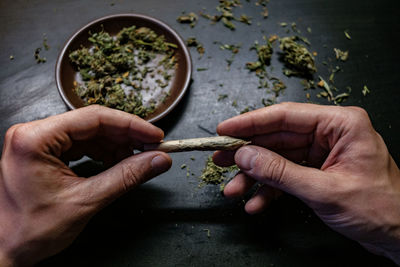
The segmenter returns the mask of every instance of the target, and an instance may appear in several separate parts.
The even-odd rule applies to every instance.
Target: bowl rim
[[[185,79],[183,87],[179,94],[173,102],[162,112],[156,116],[151,118],[145,121],[153,123],[161,119],[171,112],[178,104],[181,100],[185,94],[190,84],[193,68],[192,61],[189,50],[186,45],[182,37],[170,26],[164,22],[160,20],[150,16],[142,14],[136,13],[120,13],[116,14],[108,15],[98,18],[87,23],[68,38],[59,54],[57,58],[56,65],[55,75],[56,83],[58,90],[62,98],[65,103],[71,110],[78,109],[70,102],[65,93],[61,81],[61,63],[64,56],[67,50],[70,45],[79,34],[86,31],[93,25],[105,20],[122,17],[132,17],[150,21],[161,26],[171,33],[177,41],[179,45],[182,49],[187,66],[187,70],[185,74]]]

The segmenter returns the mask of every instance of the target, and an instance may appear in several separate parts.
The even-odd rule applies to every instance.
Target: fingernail
[[[235,158],[236,162],[240,169],[245,170],[250,170],[254,168],[259,152],[255,149],[251,147],[246,146],[246,147],[241,148],[237,153]]]
[[[165,157],[161,155],[157,155],[152,159],[151,164],[152,169],[157,175],[166,171],[170,168],[170,161]]]

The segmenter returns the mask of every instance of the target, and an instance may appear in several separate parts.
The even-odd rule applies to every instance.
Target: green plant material
[[[203,12],[200,13],[201,16],[212,21],[212,23],[216,23],[220,21],[224,24],[223,25],[231,30],[235,30],[236,28],[235,24],[231,21],[236,20],[249,25],[251,24],[251,21],[249,17],[245,15],[243,15],[239,18],[235,18],[233,13],[234,9],[235,8],[241,5],[240,0],[220,0],[219,5],[215,8],[218,12],[218,14],[214,15],[210,15]]]
[[[40,53],[42,49],[43,48],[38,47],[40,48],[36,48],[34,53],[34,57],[36,61],[38,64],[43,63],[45,63],[47,61],[45,57],[41,57],[40,54]]]
[[[249,49],[252,50],[256,50],[257,54],[257,61],[251,62],[247,62],[246,64],[246,68],[256,73],[256,74],[259,79],[259,88],[267,88],[269,87],[267,79],[268,79],[268,75],[266,70],[266,66],[270,64],[271,59],[273,51],[272,45],[269,41],[265,35],[263,38],[266,42],[266,44],[261,45],[256,41],[254,45]]]
[[[180,167],[182,169],[184,169],[188,166],[186,164],[182,164]]]
[[[296,34],[295,38],[301,41],[306,44],[306,45],[311,46],[311,43],[306,37],[297,35]]]
[[[43,47],[44,47],[46,51],[50,49],[50,47],[47,42],[48,40],[46,35],[44,33],[43,38]]]
[[[269,15],[269,11],[267,7],[263,7],[263,10],[261,14],[262,15],[264,19],[268,17]]]
[[[262,103],[264,106],[265,107],[271,106],[277,103],[276,100],[276,98],[274,97],[270,98],[266,98],[268,99],[263,98],[262,101]]]
[[[345,30],[344,33],[345,37],[349,40],[351,40],[352,39],[349,33],[348,34],[348,30]]]
[[[227,174],[231,172],[233,172],[239,170],[237,166],[236,165],[229,167],[220,167],[214,164],[212,160],[212,156],[209,156],[206,161],[205,167],[202,171],[200,178],[201,181],[200,186],[207,184],[212,184],[217,185],[222,183],[223,182],[227,179]]]
[[[217,101],[220,101],[229,97],[228,96],[227,94],[220,94],[218,97]]]
[[[246,15],[242,14],[238,20],[239,21],[248,25],[251,25],[252,23],[251,18]]]
[[[334,48],[334,50],[336,58],[337,59],[342,61],[346,61],[348,59],[349,53],[348,51],[343,51],[337,48]]]
[[[9,58],[10,60],[14,60],[14,56],[12,55],[10,55]]]
[[[281,22],[279,25],[282,27],[285,27],[289,24],[285,22]]]
[[[198,16],[193,12],[188,13],[190,14],[184,14],[178,17],[177,20],[180,23],[184,23],[191,24],[189,25],[193,28],[196,24],[198,19]]]
[[[211,236],[211,234],[210,229],[204,229],[202,230],[207,232],[207,237],[210,238]]]
[[[297,29],[297,24],[294,22],[292,22],[291,25],[292,31],[296,33],[300,33],[298,34],[302,33]]]
[[[313,80],[310,80],[304,79],[299,82],[303,85],[303,88],[304,90],[315,89],[315,84]]]
[[[203,71],[207,71],[209,69],[207,68],[197,68],[196,70],[199,72]]]
[[[320,95],[327,98],[329,100],[327,101],[332,101],[334,98],[332,91],[328,83],[320,76],[319,75],[320,82],[319,80],[318,86],[321,87],[326,91],[321,93],[320,94]]]
[[[251,111],[250,107],[248,106],[244,108],[240,113],[241,114],[247,113],[247,112]]]
[[[283,82],[283,81],[277,78],[271,78],[273,86],[272,90],[275,94],[275,97],[278,97],[281,92],[285,89],[286,89],[286,85]]]
[[[235,58],[235,56],[238,52],[239,54],[239,49],[241,48],[241,44],[236,45],[232,44],[223,44],[219,42],[214,42],[214,44],[220,44],[220,46],[219,46],[221,50],[227,50],[231,51],[231,57],[228,59],[226,59],[227,65],[227,70],[230,70],[230,66],[231,66]]]
[[[234,107],[238,107],[237,100],[234,100],[232,103],[233,108]]]
[[[336,104],[339,104],[347,100],[348,97],[350,96],[349,93],[342,93],[337,95],[336,95],[333,100],[334,100],[335,105]]]
[[[370,91],[366,85],[364,85],[362,90],[362,94],[365,96],[366,96],[371,93],[370,92]]]
[[[231,30],[235,30],[236,28],[236,27],[230,20],[225,17],[224,18],[223,16],[222,21],[225,27],[229,28]]]
[[[149,28],[145,27],[138,28],[134,26],[123,28],[114,38],[103,30],[95,33],[91,33],[88,39],[93,47],[82,47],[70,53],[69,58],[74,67],[80,74],[82,82],[74,81],[74,91],[83,101],[86,105],[97,104],[125,111],[139,116],[143,118],[155,111],[156,101],[151,98],[144,106],[142,94],[143,91],[154,90],[158,87],[164,88],[168,86],[177,63],[174,55],[177,45],[166,41],[164,35],[159,35]],[[157,86],[151,87],[144,83],[147,76],[154,78]],[[167,91],[163,100],[169,95]]]
[[[201,58],[204,55],[205,51],[204,46],[194,37],[189,37],[186,41],[188,47],[196,47],[196,49],[200,56]]]
[[[272,58],[273,49],[271,44],[268,40],[265,45],[261,45],[256,41],[254,45],[249,49],[252,50],[256,50],[258,58],[258,60],[254,62],[250,62],[246,63],[246,66],[249,70],[254,71],[259,70],[257,69],[265,70],[265,66],[270,64],[271,56]]]
[[[280,39],[280,48],[283,52],[283,59],[286,66],[290,69],[284,74],[290,76],[292,75],[297,76],[307,76],[311,75],[317,71],[315,64],[314,59],[311,53],[307,49],[307,48],[300,44],[295,41],[299,38],[294,36],[292,37],[286,37]]]
[[[307,27],[307,32],[311,34],[312,33],[312,29],[309,27]]]

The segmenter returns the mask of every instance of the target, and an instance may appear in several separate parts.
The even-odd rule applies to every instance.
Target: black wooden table
[[[344,71],[336,74],[335,84],[343,93],[349,85],[352,89],[351,95],[344,105],[360,105],[368,111],[376,129],[383,137],[397,163],[400,163],[399,104],[398,74],[399,68],[400,2],[396,0],[372,0],[368,1],[346,0],[271,0],[268,6],[270,17],[263,20],[261,7],[255,5],[256,0],[242,1],[242,6],[235,9],[235,15],[247,14],[252,17],[252,26],[236,22],[237,28],[234,32],[220,24],[210,25],[210,21],[200,17],[195,28],[180,24],[175,20],[183,11],[215,14],[218,0],[203,1],[151,0],[144,1],[112,0],[60,0],[54,1],[0,0],[0,143],[3,143],[4,133],[13,124],[42,118],[68,111],[56,89],[54,70],[57,56],[67,38],[87,22],[105,15],[120,13],[140,13],[158,18],[173,27],[184,39],[194,36],[204,45],[206,53],[201,59],[195,49],[191,49],[194,68],[193,81],[184,99],[172,113],[156,124],[166,132],[166,139],[188,138],[214,135],[218,122],[238,114],[247,107],[251,109],[263,107],[261,99],[270,96],[265,89],[258,89],[258,79],[245,68],[245,63],[256,59],[255,52],[249,50],[257,39],[261,44],[263,35],[277,34],[283,36],[294,35],[290,25],[295,22],[302,35],[308,38],[312,44],[310,50],[319,53],[316,57],[318,74],[327,79],[330,73],[327,67],[339,65]],[[391,261],[369,254],[356,243],[345,238],[329,229],[300,201],[287,195],[278,200],[263,214],[251,217],[243,212],[243,199],[228,200],[223,197],[218,186],[198,187],[198,177],[210,152],[193,152],[172,155],[174,163],[170,171],[126,195],[98,214],[74,243],[62,253],[42,262],[40,266],[305,266],[392,266]],[[282,75],[282,65],[275,54],[268,72],[284,81],[288,88],[278,98],[278,102],[286,101],[330,103],[316,96],[320,89],[304,91],[299,79]],[[101,170],[101,166],[85,160],[73,169],[79,174],[89,176]],[[215,42],[242,45],[229,70],[226,61],[231,55],[229,51],[222,51]],[[35,49],[42,46],[44,33],[51,48],[40,52],[48,61],[37,65],[33,56]],[[332,48],[350,51],[348,62],[337,62]],[[362,93],[365,84],[372,92],[365,97]],[[179,168],[184,163],[191,169],[188,178],[186,169]],[[351,35],[351,41],[344,36],[345,29]],[[288,27],[281,27],[280,22],[288,22]],[[219,94],[229,96],[218,101]],[[310,101],[305,97],[310,92]],[[195,71],[205,67],[206,71]]]

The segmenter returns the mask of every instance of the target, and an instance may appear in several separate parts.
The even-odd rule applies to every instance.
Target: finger
[[[246,146],[239,149],[235,156],[235,161],[240,169],[248,176],[260,182],[282,190],[303,199],[317,198],[323,193],[330,181],[328,176],[320,170],[298,165],[267,149],[256,146]]]
[[[252,187],[255,183],[256,181],[253,179],[247,176],[243,173],[239,173],[225,186],[224,191],[224,196],[228,197],[229,198],[233,197],[237,197],[245,195]]]
[[[134,142],[149,143],[162,141],[163,135],[163,131],[153,125],[134,115],[124,112],[99,106],[90,106],[68,112],[39,121],[33,122],[31,139],[33,139],[32,146],[45,144],[59,154],[69,149],[73,141],[81,141],[90,139],[99,136],[103,137],[113,144],[130,144]]]
[[[89,196],[86,200],[90,206],[97,210],[103,207],[121,195],[127,192],[133,188],[166,171],[170,168],[172,161],[168,154],[161,152],[145,152],[130,157],[104,172],[85,180],[82,184],[83,190]]]
[[[219,124],[217,128],[218,134],[240,137],[248,137],[281,131],[288,131],[303,134],[312,133],[320,121],[332,117],[340,107],[323,107],[314,104],[294,103],[282,103],[246,113],[229,119]]]
[[[245,207],[245,211],[250,214],[256,214],[261,212],[267,208],[270,204],[277,196],[276,189],[274,189],[274,188],[264,184],[260,187],[258,189],[251,199],[246,203]]]
[[[261,146],[270,149],[279,150],[284,149],[286,150],[291,149],[295,149],[308,147],[312,144],[313,140],[313,134],[301,134],[293,132],[278,131],[280,132],[269,133],[271,134],[258,135],[251,138],[251,144]]]
[[[217,165],[223,167],[228,167],[234,165],[235,165],[234,156],[236,152],[237,151],[215,151],[213,155],[213,162]]]

